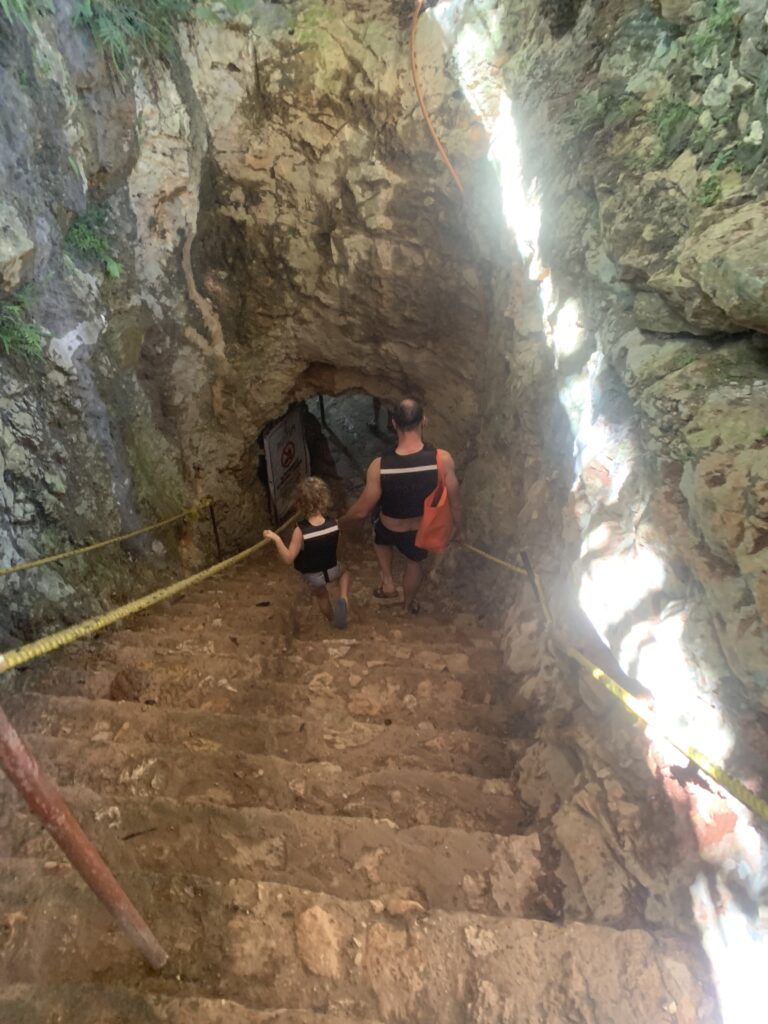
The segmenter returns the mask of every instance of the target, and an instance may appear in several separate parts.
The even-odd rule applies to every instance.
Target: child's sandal
[[[334,625],[340,629],[346,629],[348,622],[348,605],[346,600],[340,597],[335,601],[334,616]]]

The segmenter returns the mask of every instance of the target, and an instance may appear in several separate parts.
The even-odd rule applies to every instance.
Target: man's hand
[[[270,540],[275,541],[279,539],[278,535],[274,531],[270,530],[263,530],[263,537]]]
[[[377,457],[370,465],[367,472],[365,486],[359,497],[338,521],[339,528],[343,531],[357,524],[362,524],[366,517],[376,506],[380,500],[381,496],[380,467],[381,459]]]

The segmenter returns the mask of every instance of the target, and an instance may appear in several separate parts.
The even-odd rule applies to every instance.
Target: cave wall
[[[443,3],[432,13],[450,42],[457,76],[480,111],[501,186],[514,251],[493,280],[493,343],[507,363],[506,380],[494,382],[493,425],[479,443],[501,453],[509,470],[507,491],[494,485],[495,471],[476,466],[470,473],[481,485],[474,517],[490,541],[505,498],[517,514],[506,518],[500,542],[532,549],[544,569],[571,572],[571,593],[627,671],[650,674],[659,625],[681,638],[686,654],[674,669],[738,711],[768,709],[768,524],[766,278],[766,98],[768,94],[768,35],[764,4],[585,3],[567,12],[561,4],[471,3]]]
[[[707,754],[764,795],[768,680],[766,392],[768,377],[765,202],[768,50],[765,3],[541,3],[447,0],[430,15],[450,42],[454,72],[479,113],[500,187],[510,243],[504,265],[492,271],[491,344],[502,361],[465,479],[467,531],[475,541],[512,560],[525,548],[541,572],[555,616],[554,645],[526,582],[481,568],[487,587],[507,608],[504,630],[516,710],[536,722],[537,738],[518,767],[519,786],[552,829],[567,901],[607,920],[621,920],[633,907],[653,926],[674,906],[692,905],[715,971],[725,1019],[742,1019],[754,986],[747,964],[766,944],[766,844],[760,820],[691,771],[686,758],[653,731],[643,736],[619,704],[558,651],[563,643],[576,645],[626,685],[651,695],[666,730]],[[677,850],[663,897],[649,870],[661,835]],[[482,236],[483,197],[469,195],[478,235]]]
[[[262,427],[298,398],[359,387],[388,400],[415,392],[428,406],[435,436],[463,457],[480,411],[483,382],[495,372],[484,346],[489,259],[479,259],[460,199],[435,164],[434,149],[414,101],[406,51],[409,5],[381,3],[255,3],[249,16],[193,22],[180,28],[180,59],[116,74],[94,48],[88,33],[73,30],[67,1],[27,32],[3,22],[0,43],[3,97],[0,178],[2,300],[9,301],[23,288],[31,319],[45,332],[42,359],[2,354],[0,553],[6,563],[75,545],[167,515],[205,493],[216,496],[225,546],[232,550],[257,538],[267,516],[256,478],[256,439]],[[45,568],[4,582],[6,636],[105,604],[210,556],[210,538],[202,524],[142,542],[139,568],[128,552]],[[475,118],[455,80],[445,73],[446,41],[436,31],[431,38],[435,70],[426,83],[430,101],[461,139]],[[84,256],[70,246],[71,229],[98,209],[108,258]],[[468,177],[494,197],[499,191],[480,145]]]

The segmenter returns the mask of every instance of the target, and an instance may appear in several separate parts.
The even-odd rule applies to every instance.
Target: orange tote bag
[[[435,451],[438,471],[438,484],[434,491],[424,500],[423,515],[415,540],[415,545],[422,549],[430,551],[441,551],[448,547],[453,530],[453,520],[447,492],[439,449]]]

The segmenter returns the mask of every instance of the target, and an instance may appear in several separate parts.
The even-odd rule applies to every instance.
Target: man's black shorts
[[[374,543],[383,546],[393,546],[410,561],[419,562],[427,558],[430,552],[415,545],[416,531],[397,532],[386,528],[377,517],[374,521]]]

